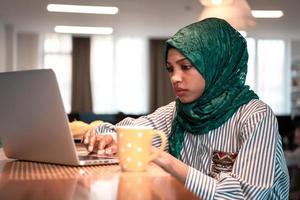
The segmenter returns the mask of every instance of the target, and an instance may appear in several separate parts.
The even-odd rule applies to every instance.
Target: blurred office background
[[[46,0],[0,0],[0,71],[24,70],[29,69],[52,68],[56,73],[65,107],[67,113],[90,113],[107,115],[121,113],[128,115],[139,115],[151,112],[157,107],[166,104],[175,98],[169,83],[167,75],[164,69],[163,56],[164,41],[182,27],[196,21],[213,6],[219,6],[215,13],[219,16],[232,14],[232,23],[239,23],[234,26],[246,35],[249,52],[249,66],[247,82],[259,95],[261,99],[270,105],[277,116],[284,116],[290,119],[298,115],[300,104],[300,78],[298,79],[300,67],[300,15],[299,8],[300,4],[298,0],[183,0]],[[117,12],[113,14],[93,14],[50,12],[47,9],[48,4],[66,4],[96,6],[111,6],[117,8]],[[257,18],[250,16],[241,8],[227,12],[222,8],[238,2],[247,3],[248,9],[282,11],[282,15],[277,18]],[[82,34],[58,33],[54,31],[56,25],[100,27],[108,27],[113,28],[104,34]]]

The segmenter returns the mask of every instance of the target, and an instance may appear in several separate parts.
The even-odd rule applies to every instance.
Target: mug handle
[[[157,130],[153,130],[152,133],[152,138],[157,135],[160,136],[161,140],[161,144],[159,149],[158,147],[158,151],[155,152],[150,155],[150,159],[149,159],[150,161],[156,158],[165,148],[167,142],[167,138],[165,134],[161,131]]]

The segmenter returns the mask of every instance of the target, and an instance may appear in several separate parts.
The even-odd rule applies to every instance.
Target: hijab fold
[[[208,18],[185,27],[179,30],[174,36],[167,40],[166,45],[166,56],[169,48],[175,48],[188,59],[192,62],[194,66],[205,79],[205,87],[204,92],[200,98],[190,103],[181,103],[179,99],[176,99],[176,115],[173,122],[171,134],[169,140],[169,152],[179,159],[181,150],[183,146],[185,131],[195,135],[207,134],[208,132],[221,126],[237,111],[240,106],[247,103],[253,99],[259,98],[245,83],[247,68],[248,56],[246,40],[243,36],[224,20],[216,18]]]

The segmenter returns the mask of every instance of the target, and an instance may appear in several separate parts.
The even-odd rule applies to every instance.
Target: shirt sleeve
[[[175,111],[175,102],[172,102],[167,105],[159,108],[152,113],[148,115],[142,116],[136,119],[130,118],[128,117],[121,121],[115,125],[108,123],[107,122],[102,124],[95,129],[97,135],[98,134],[109,134],[113,136],[115,140],[116,138],[116,134],[115,130],[116,126],[134,125],[137,126],[148,126],[153,128],[154,129],[159,130],[165,133],[167,137],[168,137],[171,131],[171,127],[172,121],[174,117]],[[160,146],[160,138],[158,137],[154,137],[153,141],[153,145],[157,147]]]
[[[280,174],[279,172],[285,167],[282,161],[282,148],[279,141],[280,137],[277,130],[277,122],[275,117],[271,110],[268,108],[250,115],[243,125],[241,130],[241,141],[243,144],[239,152],[231,173],[220,173],[219,179],[214,179],[191,167],[189,169],[188,175],[185,184],[190,190],[203,199],[268,199],[270,191],[274,186],[275,178],[275,174]],[[276,159],[281,160],[277,162]]]

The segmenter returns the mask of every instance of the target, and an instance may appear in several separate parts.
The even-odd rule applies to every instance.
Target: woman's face
[[[168,50],[167,59],[167,70],[174,90],[176,95],[182,103],[190,103],[199,98],[203,94],[205,86],[205,80],[199,72],[186,57],[181,54],[178,50],[172,48]]]

